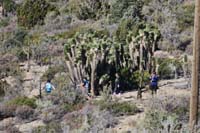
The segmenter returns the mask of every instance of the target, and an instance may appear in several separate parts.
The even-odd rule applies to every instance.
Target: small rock
[[[34,121],[32,122],[19,125],[16,125],[17,129],[18,128],[20,132],[27,133],[31,132],[34,128],[36,128],[40,126],[45,126],[45,124],[40,120],[36,120],[38,121]]]

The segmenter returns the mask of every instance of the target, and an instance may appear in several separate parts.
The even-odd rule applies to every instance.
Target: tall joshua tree
[[[81,33],[77,33],[75,36],[68,40],[65,46],[66,63],[68,68],[69,73],[72,83],[76,84],[80,83],[83,77],[87,76],[90,80],[91,87],[91,91],[92,95],[94,95],[96,90],[98,87],[100,79],[105,73],[106,75],[106,70],[109,69],[109,64],[113,63],[115,59],[111,57],[116,54],[114,52],[111,48],[113,43],[111,39],[110,39],[104,35],[99,35],[98,33],[91,31],[87,31],[89,32]]]
[[[192,130],[194,126],[198,121],[198,106],[199,90],[199,62],[200,56],[199,52],[200,44],[200,0],[196,0],[195,5],[195,17],[194,32],[194,36],[193,53],[193,58],[192,75],[192,88],[191,92],[190,109],[190,124]]]

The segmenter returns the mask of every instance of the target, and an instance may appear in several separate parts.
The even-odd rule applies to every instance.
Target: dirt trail
[[[141,112],[134,115],[128,116],[118,117],[119,123],[114,129],[117,133],[122,133],[133,130],[134,128],[138,123],[140,121],[145,118],[145,112],[146,110],[145,103],[149,101],[148,100],[152,99],[152,96],[150,92],[148,91],[142,93],[142,99],[140,100],[137,99],[137,91],[133,91],[131,92],[127,92],[118,96],[117,96],[120,100],[121,101],[127,101],[135,103],[140,110],[142,110]],[[178,79],[174,80],[168,80],[162,81],[159,83],[160,85],[159,89],[157,93],[157,96],[163,96],[161,97],[172,96],[189,96],[190,94],[190,89],[177,89],[180,88],[187,88],[187,81],[189,80],[181,79]]]

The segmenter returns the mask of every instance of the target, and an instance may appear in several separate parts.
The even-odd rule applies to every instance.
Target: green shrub
[[[24,106],[28,106],[32,108],[36,108],[37,107],[36,103],[36,99],[24,97],[18,97],[16,98],[11,100],[6,104],[9,105]]]
[[[49,123],[45,126],[41,126],[37,127],[32,130],[32,133],[42,133],[44,132],[49,133],[59,133],[63,132],[62,128],[60,124],[61,123],[56,122],[53,122]]]
[[[120,22],[118,21],[122,19],[120,18],[130,18],[136,20],[141,18],[142,17],[141,12],[143,4],[144,3],[140,0],[126,0],[120,1],[122,0],[116,0],[111,6],[111,17],[110,15],[111,22]]]
[[[74,13],[78,18],[82,20],[91,19],[98,19],[102,17],[102,16],[106,16],[109,12],[110,7],[109,3],[105,1],[103,2],[99,0],[70,0],[68,4],[68,8],[69,12]]]
[[[188,28],[189,26],[190,28],[193,27],[194,23],[194,15],[195,5],[193,4],[186,4],[188,5],[183,5],[182,8],[183,10],[182,11],[178,16],[178,25],[181,31],[182,31]]]
[[[0,3],[3,3],[3,8],[4,8],[6,12],[15,12],[17,7],[16,2],[15,4],[14,0],[4,0],[0,1]]]
[[[178,74],[182,74],[180,73],[184,70],[182,70],[182,66],[181,62],[175,59],[159,59],[158,62],[159,66],[158,70],[158,74],[159,74],[161,79],[167,79],[174,78],[175,76],[175,68],[177,73]]]
[[[167,119],[167,115],[166,113],[155,110],[150,110],[146,112],[145,115],[144,122],[144,126],[146,129],[150,129],[153,130],[157,129],[157,130],[162,128],[162,121],[166,120]]]
[[[17,11],[18,23],[19,25],[30,29],[30,28],[35,26],[37,24],[42,24],[44,23],[44,19],[47,13],[51,8],[50,4],[45,1],[47,0],[26,0],[22,5],[18,7]]]
[[[124,90],[137,89],[139,86],[140,81],[141,77],[143,81],[143,86],[144,86],[149,83],[149,78],[150,76],[149,72],[145,71],[144,70],[143,77],[140,75],[143,75],[139,72],[141,71],[137,71],[131,72],[129,68],[125,68],[121,70],[120,73],[121,83],[123,87],[121,88]]]
[[[24,61],[27,60],[27,55],[22,49],[18,49],[16,52],[16,55],[20,61]]]
[[[13,32],[12,36],[11,36],[6,40],[5,41],[3,44],[3,46],[6,50],[6,52],[9,50],[13,50],[15,48],[21,48],[24,44],[25,38],[27,34],[27,31],[23,29],[18,29]]]
[[[117,30],[115,34],[116,36],[118,41],[125,43],[128,32],[133,28],[133,24],[134,25],[132,20],[130,19],[123,19],[120,23]]]
[[[139,110],[135,104],[130,104],[129,102],[125,102],[119,103],[121,102],[115,102],[113,101],[107,102],[103,100],[100,101],[99,102],[98,100],[97,105],[99,105],[101,110],[106,110],[112,113],[116,116],[127,115],[133,115],[138,112],[139,112]]]
[[[182,125],[184,124],[179,123],[177,120],[178,117],[177,116],[173,114],[169,114],[163,111],[159,111],[154,109],[150,110],[148,110],[145,114],[145,118],[144,118],[142,126],[144,127],[142,128],[144,128],[150,132],[161,131],[168,131],[168,132],[172,131],[177,132],[181,132],[179,131],[183,128]]]
[[[70,112],[77,111],[83,108],[84,107],[84,103],[79,103],[73,104],[69,103],[65,103],[63,106],[65,111],[68,112]]]
[[[9,25],[9,19],[7,18],[2,18],[4,19],[1,19],[0,24],[0,28],[3,27],[7,27],[5,26]]]
[[[58,34],[54,37],[59,38],[72,38],[75,34],[79,32],[83,32],[89,29],[88,28],[88,27],[84,25],[85,26],[81,25],[79,25],[75,27],[72,27],[69,31]]]

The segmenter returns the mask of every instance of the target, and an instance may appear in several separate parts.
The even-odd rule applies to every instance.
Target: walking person
[[[120,81],[119,74],[117,73],[114,75],[116,76],[114,90],[114,94],[113,92],[114,95],[119,94],[120,96]]]
[[[158,84],[158,77],[156,73],[157,72],[153,72],[150,78],[151,82],[150,80],[150,88],[152,95],[157,94]]]
[[[81,87],[84,94],[89,101],[91,98],[89,95],[89,80],[85,77],[82,82]]]
[[[55,90],[55,87],[52,85],[51,80],[47,80],[47,81],[44,88],[46,93],[49,94],[53,91],[51,90]]]

